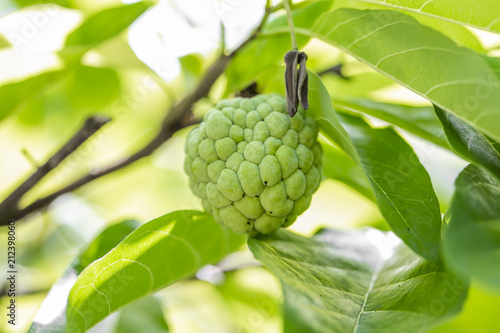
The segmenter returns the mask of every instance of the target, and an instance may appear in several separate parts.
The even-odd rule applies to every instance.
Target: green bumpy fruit
[[[321,161],[322,149],[317,140],[318,132],[316,122],[305,114],[302,108],[292,119],[287,115],[286,101],[282,96],[275,94],[259,95],[252,98],[237,98],[221,101],[205,115],[200,125],[189,133],[186,140],[186,156],[184,168],[189,178],[189,185],[195,195],[201,198],[206,211],[212,214],[217,222],[230,228],[237,234],[247,233],[252,236],[272,233],[280,227],[288,227],[310,206],[312,195],[319,186],[321,179]]]

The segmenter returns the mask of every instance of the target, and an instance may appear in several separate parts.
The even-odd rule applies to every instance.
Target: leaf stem
[[[292,50],[298,50],[297,42],[296,39],[295,30],[292,13],[291,8],[291,0],[283,0],[283,5],[286,11],[290,34],[292,47]]]

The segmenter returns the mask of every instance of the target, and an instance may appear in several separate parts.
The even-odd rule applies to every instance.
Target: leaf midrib
[[[378,278],[380,274],[385,263],[385,259],[384,261],[381,256],[380,256],[378,261],[376,265],[366,293],[364,296],[364,300],[359,312],[352,332],[355,333],[357,330],[362,314],[366,311],[364,311],[369,297],[371,292],[373,291],[376,281]]]

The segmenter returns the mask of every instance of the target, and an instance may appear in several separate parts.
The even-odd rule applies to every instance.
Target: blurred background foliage
[[[96,113],[110,116],[113,120],[65,161],[24,198],[22,204],[26,204],[61,187],[89,171],[129,155],[151,139],[170,106],[195,86],[212,61],[221,52],[220,19],[224,23],[226,47],[230,50],[243,41],[262,16],[265,1],[242,1],[164,0],[154,3],[149,1],[87,0],[5,0],[0,3],[0,194],[3,199],[31,172],[65,142],[81,125],[86,117]],[[1,332],[25,332],[48,291],[78,251],[106,226],[131,217],[143,222],[177,209],[201,209],[200,203],[188,190],[187,179],[182,170],[184,137],[190,129],[180,131],[151,156],[57,199],[47,210],[34,214],[18,225],[19,309],[19,326],[13,327],[1,320]],[[127,312],[137,320],[150,323],[152,331],[199,332],[278,332],[282,329],[281,312],[282,297],[279,282],[262,267],[248,267],[222,274],[201,274],[199,278],[178,283],[158,293],[155,300],[111,316],[91,331],[96,332],[132,332]],[[331,71],[323,72],[322,79],[334,100],[351,97],[426,107],[428,102],[338,50],[319,41],[300,38],[299,42],[309,56],[308,67],[319,73],[342,63],[341,76]],[[280,35],[254,42],[230,64],[226,74],[217,81],[209,96],[195,105],[194,114],[201,115],[222,97],[228,96],[255,80],[264,92],[282,90],[281,76],[277,76],[282,57],[290,46],[289,35]],[[367,225],[388,229],[374,203],[366,196],[341,182],[327,179],[322,184],[309,209],[291,228],[295,231],[309,236],[321,226],[349,229]],[[500,296],[478,285],[473,285],[462,314],[433,332],[500,332]],[[425,142],[408,132],[400,130],[429,172],[441,204],[446,208],[451,198],[454,179],[466,163],[436,144]],[[416,17],[423,23],[439,30],[460,44],[491,55],[500,41],[490,34],[421,16]],[[336,1],[334,6],[361,6],[347,1]],[[338,161],[345,161],[345,155],[331,146],[332,154],[338,154]],[[5,230],[1,230],[0,247],[5,248]],[[286,25],[285,18],[279,18],[270,25]],[[303,16],[296,24],[307,24],[310,16]],[[0,298],[0,307],[5,308],[8,297]],[[374,125],[385,125],[383,121],[372,118]],[[151,311],[139,311],[146,306]]]

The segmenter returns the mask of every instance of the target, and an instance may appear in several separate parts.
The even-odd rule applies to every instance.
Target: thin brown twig
[[[65,159],[103,126],[111,120],[106,117],[94,116],[87,119],[79,131],[58,151],[42,165],[36,169],[34,173],[29,177],[10,194],[0,205],[0,220],[2,225],[6,225],[9,220],[15,219],[15,217],[20,211],[18,207],[20,199],[37,184],[50,172],[54,169]]]
[[[264,15],[259,25],[242,44],[228,55],[221,54],[208,70],[195,89],[183,99],[172,107],[165,116],[158,134],[148,143],[133,154],[112,164],[89,173],[63,188],[37,200],[22,209],[18,207],[20,199],[46,175],[58,165],[62,160],[53,165],[59,152],[48,160],[46,164],[53,167],[48,168],[43,165],[29,178],[0,204],[0,226],[5,225],[11,220],[18,220],[34,212],[46,207],[60,195],[73,191],[88,183],[125,167],[151,154],[174,134],[178,130],[191,124],[191,109],[193,104],[206,96],[215,82],[224,71],[230,60],[249,43],[257,37],[263,28],[270,14],[278,10],[280,6],[272,7],[266,7]],[[60,151],[66,152],[66,157],[78,148],[70,140]]]

